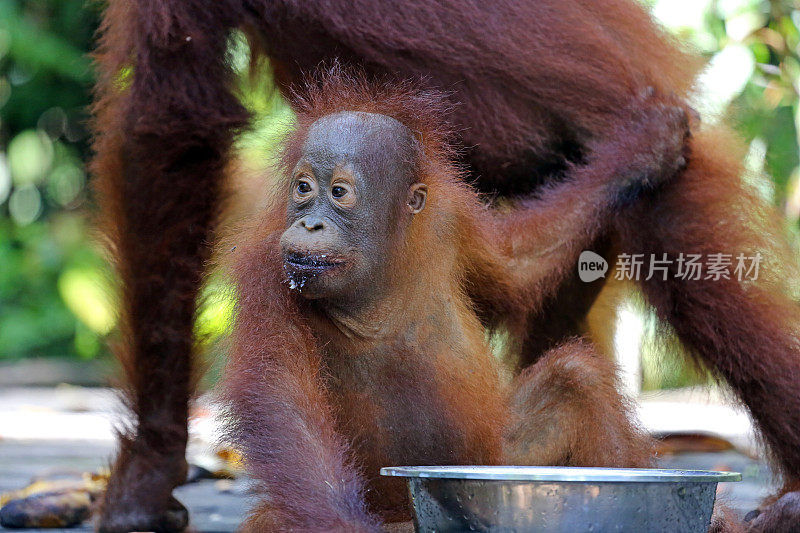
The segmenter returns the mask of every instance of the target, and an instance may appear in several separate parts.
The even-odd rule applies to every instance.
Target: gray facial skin
[[[415,175],[416,142],[411,131],[395,119],[383,115],[360,112],[339,112],[319,119],[311,127],[303,147],[303,154],[291,175],[291,193],[287,208],[287,228],[281,238],[284,266],[291,287],[300,291],[303,296],[311,299],[322,298],[363,299],[375,294],[383,285],[391,251],[404,233],[415,211],[409,198]]]

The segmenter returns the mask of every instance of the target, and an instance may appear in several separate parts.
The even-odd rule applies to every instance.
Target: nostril
[[[323,222],[320,220],[304,220],[300,222],[302,226],[309,231],[318,231],[324,228]]]

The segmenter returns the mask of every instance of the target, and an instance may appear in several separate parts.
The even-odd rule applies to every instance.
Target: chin
[[[333,295],[337,292],[335,288],[337,279],[347,270],[345,262],[329,260],[323,255],[309,255],[287,254],[284,261],[284,269],[286,273],[289,288],[298,292],[304,297],[310,299],[315,299]]]

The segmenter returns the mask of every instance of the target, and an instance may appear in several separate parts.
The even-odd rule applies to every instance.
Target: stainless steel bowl
[[[417,466],[413,467],[389,467],[381,469],[381,475],[408,478],[416,531],[424,532],[584,532],[707,532],[710,521],[718,482],[741,481],[739,473],[687,470],[505,466]]]

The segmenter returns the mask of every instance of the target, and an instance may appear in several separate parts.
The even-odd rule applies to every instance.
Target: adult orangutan
[[[666,36],[634,0],[541,0],[480,2],[476,0],[329,0],[314,2],[291,0],[109,0],[98,55],[100,70],[95,118],[97,156],[93,166],[123,281],[122,351],[136,424],[122,440],[100,525],[106,529],[148,529],[172,508],[171,490],[184,477],[187,405],[192,392],[192,327],[197,293],[213,239],[227,158],[236,133],[248,124],[248,114],[232,91],[232,73],[225,54],[231,29],[244,28],[270,62],[282,92],[322,60],[336,59],[378,78],[419,79],[424,86],[446,90],[452,105],[446,116],[467,148],[461,157],[478,189],[508,196],[534,195],[543,182],[571,181],[579,184],[619,162],[640,158],[638,144],[609,154],[600,150],[604,140],[631,127],[635,118],[665,98],[683,100],[701,63]],[[640,201],[633,216],[609,220],[613,227],[593,248],[610,245],[630,253],[656,254],[761,252],[771,263],[762,266],[759,283],[741,283],[734,279],[685,281],[676,279],[674,263],[667,281],[658,276],[640,283],[644,294],[696,358],[723,378],[746,404],[773,455],[786,485],[751,523],[756,531],[797,523],[800,510],[800,450],[800,348],[795,334],[800,313],[785,282],[791,260],[769,212],[742,185],[739,143],[723,129],[697,129],[687,166],[658,196]],[[551,296],[527,315],[523,352],[531,363],[548,348],[576,333],[602,282],[584,286],[571,276],[563,282],[543,285]],[[509,295],[480,292],[472,285],[487,323]],[[575,206],[561,205],[554,215],[567,221],[582,215]],[[646,87],[655,87],[655,99],[640,98]],[[503,234],[521,233],[511,219]],[[524,219],[525,201],[516,204]]]
[[[613,365],[593,353],[587,343],[573,341],[551,351],[506,386],[470,293],[473,284],[509,297],[492,328],[506,332],[534,301],[542,298],[542,283],[564,277],[564,264],[571,264],[614,212],[623,213],[642,194],[674,176],[683,163],[689,121],[681,107],[655,106],[631,119],[627,129],[610,136],[597,149],[605,153],[634,148],[649,157],[620,160],[591,176],[552,187],[537,207],[504,214],[489,210],[456,171],[436,118],[442,114],[435,95],[395,85],[377,88],[335,71],[298,104],[298,129],[290,136],[283,160],[280,187],[259,224],[235,241],[235,269],[240,304],[224,391],[231,422],[229,433],[263,494],[244,529],[248,531],[380,531],[380,521],[410,520],[405,481],[377,475],[381,466],[413,464],[534,464],[588,466],[647,466],[651,458],[650,439],[629,422],[626,406],[616,390]],[[574,205],[582,217],[559,216],[564,205]],[[502,233],[510,218],[524,232]],[[562,245],[543,249],[556,233]],[[648,149],[652,138],[662,139],[657,152]],[[584,216],[596,223],[587,231]]]

